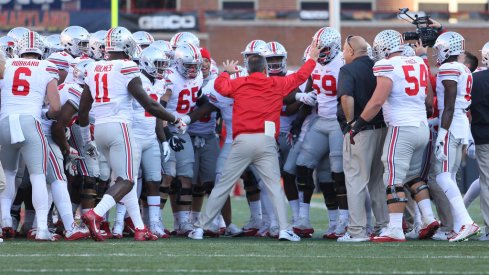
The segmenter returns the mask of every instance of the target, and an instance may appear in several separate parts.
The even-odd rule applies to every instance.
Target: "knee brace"
[[[323,183],[319,183],[320,188],[323,194],[323,195],[327,209],[332,210],[338,209],[338,202],[334,188],[334,183],[332,182],[321,182]]]
[[[399,186],[393,186],[395,185],[386,188],[386,194],[388,195],[392,195],[392,197],[391,199],[387,199],[387,204],[400,203],[407,203],[409,199],[405,198],[401,198],[396,194],[399,193],[405,193],[405,191],[403,187]]]
[[[428,186],[422,178],[418,177],[404,184],[407,186],[411,194],[411,197],[414,199],[417,194],[421,191],[427,189],[425,190],[429,190],[429,188]],[[415,189],[414,190],[412,186],[413,186],[418,183],[420,183],[420,182],[424,183],[422,184]]]
[[[194,185],[192,188],[192,197],[195,198],[199,198],[204,196],[205,194],[206,189],[205,189],[204,185]]]
[[[188,206],[192,204],[192,200],[184,199],[183,200],[182,196],[192,196],[192,188],[180,188],[180,189],[176,195],[177,195],[176,202],[177,205],[184,206]]]
[[[344,173],[334,173],[333,171],[332,176],[333,181],[334,179],[334,188],[337,195],[346,195],[347,192],[345,182],[345,177]]]
[[[92,177],[90,177],[84,176],[83,178],[81,190],[81,198],[87,200],[91,200],[95,201],[97,198],[97,188],[96,179]]]
[[[208,195],[210,195],[211,192],[214,187],[214,182],[204,182],[203,185],[205,192]]]

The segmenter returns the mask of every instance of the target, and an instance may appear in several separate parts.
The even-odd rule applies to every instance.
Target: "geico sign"
[[[152,15],[150,16],[141,16],[138,21],[140,29],[191,29],[196,27],[196,17],[192,15]]]

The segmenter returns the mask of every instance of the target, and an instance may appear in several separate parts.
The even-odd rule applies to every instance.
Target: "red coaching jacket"
[[[309,59],[297,72],[284,77],[283,76],[277,77],[268,77],[264,74],[260,72],[256,72],[246,77],[241,77],[231,80],[230,75],[226,72],[221,73],[215,81],[214,87],[217,92],[224,96],[229,97],[234,99],[232,126],[233,130],[233,139],[237,137],[239,134],[264,133],[265,125],[265,121],[270,121],[275,123],[275,138],[278,138],[280,124],[280,115],[283,103],[283,98],[307,80],[311,74],[316,64],[315,60]]]

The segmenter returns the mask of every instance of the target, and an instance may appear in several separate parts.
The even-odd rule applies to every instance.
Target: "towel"
[[[20,122],[20,115],[18,114],[10,114],[9,117],[10,130],[11,138],[11,144],[19,143],[25,141],[25,138],[23,134]]]

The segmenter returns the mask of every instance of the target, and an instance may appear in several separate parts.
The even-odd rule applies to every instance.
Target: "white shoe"
[[[338,238],[342,236],[347,232],[348,224],[348,219],[339,219],[336,227],[334,233],[336,236]]]
[[[405,242],[406,240],[403,231],[402,227],[400,228],[388,227],[383,229],[379,236],[376,236],[372,238],[371,239],[372,242]]]
[[[203,235],[204,233],[202,228],[197,228],[193,230],[188,234],[188,238],[190,238],[196,240],[201,240],[203,239]]]
[[[281,241],[292,241],[296,242],[301,240],[301,238],[290,230],[280,230],[279,237],[278,239]]]
[[[368,237],[352,237],[347,231],[345,234],[337,239],[337,242],[366,242],[370,240]]]
[[[44,229],[42,230],[37,230],[36,236],[35,239],[37,241],[56,241],[60,239],[61,237],[60,235],[50,232],[49,229]]]
[[[483,234],[477,239],[480,241],[489,241],[489,233],[487,232]]]
[[[415,240],[419,239],[419,235],[420,227],[417,225],[415,225],[410,231],[405,234],[405,238],[408,239]]]
[[[268,222],[263,222],[261,226],[256,234],[256,236],[263,237],[267,236],[269,231],[270,225]]]
[[[73,223],[72,228],[70,231],[66,231],[64,234],[65,236],[65,240],[70,240],[70,241],[74,240],[85,239],[91,236],[89,230],[83,223],[79,225]]]
[[[112,233],[113,237],[119,239],[123,237],[124,222],[122,221],[117,221],[117,219],[114,223],[112,230]]]
[[[470,224],[468,224],[462,225],[460,230],[456,235],[449,239],[449,242],[458,242],[467,240],[471,237],[476,235],[479,233],[480,229],[478,225],[474,223]]]
[[[188,221],[184,221],[180,223],[177,230],[176,231],[177,235],[185,235],[190,234],[188,233],[194,230],[194,229],[193,225]]]
[[[231,224],[226,228],[224,236],[229,237],[238,237],[243,235],[244,234],[243,230],[242,230],[239,228],[234,224]]]
[[[455,232],[453,231],[443,231],[439,229],[435,232],[435,233],[431,238],[431,239],[436,240],[443,241],[447,241],[455,235]]]
[[[3,243],[3,238],[0,238],[0,243]]]
[[[269,228],[268,233],[269,237],[274,238],[278,238],[280,233],[280,230],[278,225],[274,225]]]
[[[242,229],[246,237],[247,236],[256,236],[254,235],[258,232],[262,225],[262,219],[255,218],[251,218],[248,223],[243,226]]]
[[[151,223],[149,227],[150,232],[155,235],[159,238],[169,238],[169,235],[164,231],[164,227],[161,221],[155,221]]]

